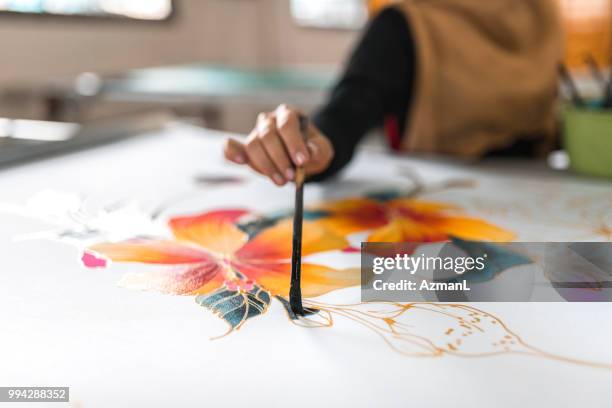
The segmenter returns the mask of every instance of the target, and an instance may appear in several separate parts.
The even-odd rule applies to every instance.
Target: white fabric
[[[277,301],[265,315],[248,321],[241,330],[217,341],[208,339],[224,332],[227,325],[194,302],[193,298],[127,290],[114,286],[123,272],[147,267],[115,264],[109,270],[85,270],[78,261],[79,251],[68,243],[37,239],[18,239],[52,228],[52,224],[15,214],[40,191],[61,191],[86,196],[91,207],[123,200],[140,204],[129,211],[149,212],[171,197],[179,198],[168,213],[187,214],[215,208],[243,207],[264,212],[292,206],[292,188],[278,188],[244,170],[225,163],[221,157],[222,135],[181,125],[163,132],[84,152],[0,171],[0,386],[70,386],[73,407],[204,407],[208,406],[299,407],[339,406],[364,407],[477,407],[557,406],[607,407],[612,397],[612,371],[517,354],[477,358],[445,356],[434,358],[405,357],[391,350],[377,335],[349,321],[337,319],[333,328],[306,329],[290,324]],[[474,178],[479,186],[427,194],[427,198],[463,205],[467,212],[515,231],[523,241],[610,240],[596,231],[603,225],[612,226],[612,195],[609,184],[533,168],[518,169],[515,163],[476,166],[390,157],[372,150],[362,151],[340,184],[306,187],[307,202],[355,194],[363,190],[411,183],[399,175],[408,168],[418,172],[428,185],[452,178]],[[554,354],[612,364],[610,304],[539,304],[489,303],[474,305],[499,317],[529,344]],[[241,175],[252,179],[246,185],[214,188],[194,186],[193,177],[199,174]],[[348,289],[325,296],[327,303],[359,301],[359,290]],[[359,262],[358,255],[342,255],[335,263]],[[128,234],[130,229],[154,228],[143,221],[118,232]],[[71,205],[69,199],[57,205]]]

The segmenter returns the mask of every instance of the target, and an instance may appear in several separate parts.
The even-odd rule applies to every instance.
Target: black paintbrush
[[[612,108],[612,58],[611,56],[610,65],[610,73],[609,78],[606,89],[606,93],[604,98],[604,102],[603,106],[605,109]]]
[[[570,93],[573,103],[578,107],[584,107],[584,102],[578,91],[577,87],[572,77],[567,68],[563,63],[559,67],[559,72],[563,81],[564,81]]]
[[[606,95],[604,99],[603,107],[607,109],[610,108],[612,108],[612,77],[608,83]]]
[[[605,93],[608,84],[595,58],[590,54],[585,57],[585,61],[589,68],[593,77],[602,87]]]
[[[302,239],[303,211],[303,195],[305,174],[303,166],[298,166],[295,172],[295,209],[293,221],[293,229],[291,271],[291,276],[289,296],[289,301],[292,312],[297,316],[304,316],[305,313],[302,302],[301,283],[301,261]],[[305,138],[308,127],[308,119],[304,116],[300,116],[300,131]]]

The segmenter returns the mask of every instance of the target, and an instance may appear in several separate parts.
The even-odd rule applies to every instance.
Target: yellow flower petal
[[[437,242],[448,240],[448,236],[443,232],[436,228],[425,223],[417,222],[407,218],[396,218],[385,226],[375,230],[369,235],[368,240],[370,242]]]
[[[120,262],[136,262],[154,264],[184,264],[197,263],[210,260],[211,255],[205,251],[172,241],[159,241],[143,239],[137,239],[114,243],[102,243],[91,246],[88,250],[101,255],[113,261]]]
[[[292,235],[293,231],[292,220],[285,220],[272,227],[264,230],[252,240],[247,243],[236,253],[236,257],[242,260],[248,261],[269,260],[286,260],[291,258],[292,244]],[[302,255],[305,256],[315,253],[343,249],[349,245],[345,239],[327,230],[316,223],[306,221],[303,225],[302,248]]]
[[[247,234],[238,229],[234,224],[235,221],[247,212],[240,210],[234,210],[232,211],[221,211],[209,212],[201,215],[181,217],[170,219],[169,224],[175,237],[179,240],[185,241],[196,244],[218,254],[232,254],[245,244],[248,238]]]
[[[429,225],[451,236],[467,240],[501,242],[508,242],[515,239],[515,235],[511,232],[482,220],[468,217],[452,216],[441,217],[436,220],[432,220]]]
[[[302,293],[304,297],[314,297],[319,296],[334,290],[360,285],[360,268],[341,269],[340,270],[316,264],[303,263],[301,271],[302,279],[301,283]],[[241,273],[259,284],[274,296],[278,295],[286,297],[289,295],[291,268],[291,264],[287,262],[281,263],[267,263],[257,264],[237,263],[233,266]]]

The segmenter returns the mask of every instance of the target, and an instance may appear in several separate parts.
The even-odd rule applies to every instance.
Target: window
[[[6,12],[41,15],[83,16],[88,17],[116,17],[143,20],[163,20],[169,18],[173,10],[172,0],[0,0],[0,12]]]
[[[291,11],[293,17],[299,25],[312,27],[327,28],[340,28],[347,29],[360,28],[367,21],[367,9],[364,0],[291,0]]]

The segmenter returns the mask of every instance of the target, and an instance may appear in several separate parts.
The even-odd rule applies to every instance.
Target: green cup
[[[564,144],[569,156],[572,169],[577,172],[586,175],[612,178],[612,110],[593,109],[569,107],[564,110]]]

